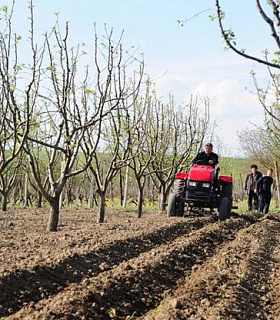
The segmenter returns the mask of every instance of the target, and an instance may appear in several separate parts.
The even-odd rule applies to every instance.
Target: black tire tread
[[[219,208],[218,212],[219,210],[219,216],[218,214],[219,220],[223,221],[227,219],[227,217],[228,219],[230,214],[229,207],[229,202],[230,200],[226,197],[222,197],[220,203]]]

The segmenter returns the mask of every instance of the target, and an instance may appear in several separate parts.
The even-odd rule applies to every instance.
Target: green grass
[[[247,199],[244,199],[246,200],[235,202],[234,201],[234,205],[238,206],[238,209],[235,209],[232,211],[241,212],[239,213],[246,212],[248,208],[247,202]],[[272,199],[270,204],[269,213],[274,214],[279,214],[280,212],[280,208],[278,206],[278,201],[276,199]],[[252,212],[254,212],[253,210]]]

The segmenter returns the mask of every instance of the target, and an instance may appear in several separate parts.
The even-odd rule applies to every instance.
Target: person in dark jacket
[[[197,155],[192,162],[194,164],[209,165],[215,167],[216,164],[218,164],[218,156],[216,153],[212,152],[213,148],[213,145],[210,143],[208,143],[204,145],[204,150],[206,150],[197,154]]]
[[[271,186],[273,185],[274,181],[272,177],[273,171],[273,169],[269,169],[266,176],[263,176],[258,180],[256,185],[259,198],[259,212],[262,213],[268,213],[271,199],[272,195],[271,194]]]
[[[257,165],[253,164],[252,166],[251,164],[251,172],[247,174],[245,181],[245,184],[244,189],[248,194],[248,210],[250,211],[253,209],[257,210],[258,208],[258,197],[256,184],[258,180],[262,177],[262,173],[258,171],[258,169]]]

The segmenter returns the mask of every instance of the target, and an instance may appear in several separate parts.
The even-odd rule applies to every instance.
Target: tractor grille
[[[197,202],[206,203],[210,203],[211,196],[209,192],[205,193],[204,191],[196,190],[188,190],[186,196],[186,200],[189,202],[194,202],[199,203]]]

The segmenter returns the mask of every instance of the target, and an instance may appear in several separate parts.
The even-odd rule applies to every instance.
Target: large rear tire
[[[228,203],[228,207],[229,215],[230,217],[231,208],[232,210],[233,198],[232,200],[233,187],[232,183],[225,183],[222,187],[222,197],[227,197],[229,201]]]
[[[185,216],[184,215],[185,202],[184,199],[177,199],[176,206],[176,216],[181,217]]]
[[[176,197],[175,193],[171,193],[169,196],[167,208],[167,217],[172,217],[176,215]]]
[[[220,221],[223,221],[229,218],[230,214],[229,205],[230,207],[229,199],[227,197],[223,197],[220,202],[219,209],[219,213],[218,217]]]

